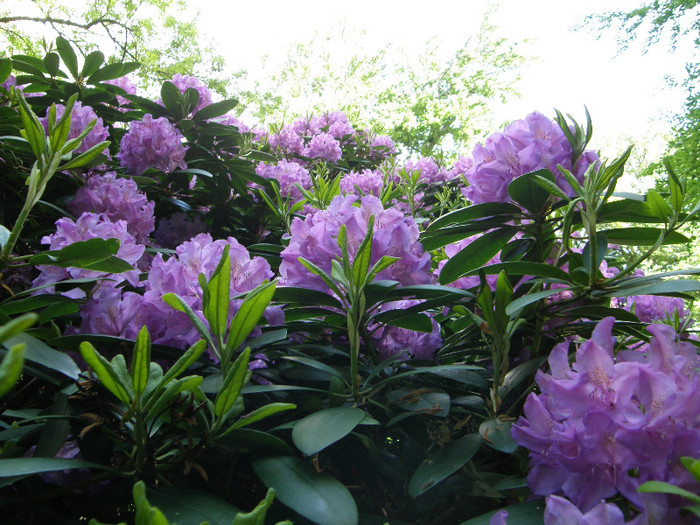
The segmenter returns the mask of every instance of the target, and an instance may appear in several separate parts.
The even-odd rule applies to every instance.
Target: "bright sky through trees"
[[[520,51],[536,59],[523,67],[519,90],[523,96],[497,109],[497,120],[517,119],[536,109],[551,116],[555,107],[582,120],[584,103],[593,116],[595,147],[611,148],[614,156],[628,140],[646,144],[651,155],[660,155],[663,141],[658,139],[669,130],[668,117],[680,110],[685,96],[682,89],[670,87],[665,77],[683,78],[685,59],[682,49],[673,54],[662,44],[643,55],[641,42],[622,53],[618,51],[613,30],[609,30],[598,39],[595,27],[574,31],[586,15],[617,9],[630,9],[641,4],[641,0],[593,0],[581,2],[503,0],[491,18],[499,34],[515,40],[527,40]],[[293,42],[309,42],[316,32],[323,34],[331,27],[347,27],[365,32],[368,39],[380,46],[384,41],[402,46],[410,53],[421,53],[427,39],[434,37],[441,42],[447,56],[477,30],[488,5],[487,1],[438,0],[430,3],[365,0],[346,2],[331,2],[320,0],[293,2],[269,0],[262,14],[258,4],[213,0],[202,3],[200,20],[203,32],[209,36],[214,35],[231,69],[248,69],[250,77],[260,73],[260,56],[268,55],[271,63],[282,60]]]

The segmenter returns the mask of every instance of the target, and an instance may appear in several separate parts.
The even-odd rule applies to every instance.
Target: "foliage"
[[[686,178],[670,173],[666,193],[616,194],[630,150],[608,163],[587,149],[592,130],[557,112],[553,120],[536,112],[493,134],[446,170],[429,158],[401,164],[393,140],[359,129],[339,111],[301,118],[269,130],[251,129],[230,114],[236,101],[212,102],[208,89],[194,78],[177,76],[163,83],[157,103],[109,82],[133,70],[133,63],[105,64],[97,54],[81,63],[67,39],[58,39],[57,53],[38,58],[20,54],[0,61],[0,196],[0,265],[0,507],[18,521],[51,521],[219,523],[422,524],[506,522],[529,524],[600,517],[685,520],[684,502],[660,494],[640,497],[635,489],[645,481],[672,483],[675,491],[698,492],[695,478],[678,473],[682,456],[700,441],[697,417],[687,417],[697,403],[697,349],[686,304],[700,288],[693,269],[645,275],[639,267],[663,246],[689,242],[682,233],[700,208],[690,200]],[[604,501],[577,501],[582,470],[606,473]],[[644,445],[645,457],[605,455],[633,448],[640,434],[660,441]],[[556,452],[585,437],[593,452],[582,458]],[[620,246],[638,247],[636,254],[624,257]],[[568,361],[578,345],[574,367]]]
[[[344,112],[355,122],[370,127],[374,132],[388,135],[409,154],[453,160],[456,154],[486,133],[493,124],[490,117],[491,104],[516,93],[517,68],[525,61],[516,45],[497,35],[486,14],[478,34],[468,40],[449,57],[444,57],[435,41],[426,42],[425,50],[416,60],[390,44],[367,49],[348,28],[329,30],[328,35],[318,35],[308,42],[293,45],[284,64],[271,66],[275,68],[269,75],[272,88],[258,82],[255,88],[241,94],[244,108],[263,123],[275,123],[310,114],[318,114],[330,108]],[[345,49],[358,50],[350,54],[340,51]]]

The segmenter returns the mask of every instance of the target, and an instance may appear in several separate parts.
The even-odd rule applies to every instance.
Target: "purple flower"
[[[625,304],[621,307],[629,311],[633,311],[640,321],[645,323],[649,323],[657,321],[672,320],[676,312],[682,320],[688,317],[689,312],[685,307],[685,303],[682,298],[648,295],[626,297],[623,299]]]
[[[684,454],[697,455],[700,445],[700,423],[696,408],[700,402],[700,376],[697,371],[698,355],[691,343],[678,341],[672,327],[657,324],[647,327],[653,336],[644,353],[623,350],[614,355],[615,338],[611,334],[614,318],[606,318],[599,322],[590,339],[579,346],[573,368],[568,364],[568,343],[560,344],[552,350],[549,359],[551,375],[538,371],[536,378],[542,394],[530,394],[524,406],[524,414],[511,429],[516,442],[530,450],[530,471],[527,481],[534,493],[544,495],[562,492],[584,513],[589,512],[602,500],[620,493],[649,516],[661,514],[670,519],[678,514],[676,501],[665,497],[643,498],[635,489],[647,480],[667,481],[697,492],[699,486],[692,478],[681,471],[680,458]]]
[[[338,111],[327,113],[323,115],[311,118],[308,124],[308,131],[312,134],[319,134],[325,132],[332,137],[338,139],[342,139],[348,136],[353,135],[355,131],[348,118],[343,112]]]
[[[104,82],[104,83],[116,86],[124,90],[126,94],[135,95],[137,92],[136,86],[132,83],[128,76],[123,76],[116,79],[108,80]],[[116,97],[120,111],[126,111],[127,109],[122,107],[127,105],[131,102],[121,95],[117,94]]]
[[[444,181],[448,179],[448,175],[446,171],[438,165],[436,161],[431,157],[423,157],[416,162],[408,161],[406,164],[405,169],[407,173],[412,174],[419,173],[419,181],[426,184],[436,184]]]
[[[74,154],[82,153],[96,145],[109,139],[109,133],[103,124],[102,118],[99,118],[90,106],[83,106],[80,101],[76,101],[71,112],[71,119],[70,130],[67,139],[69,140],[77,137],[88,125],[92,120],[96,121],[95,125],[91,131],[84,137],[81,144],[74,152]],[[56,104],[56,123],[61,118],[65,110],[65,106],[61,104]],[[48,131],[48,116],[49,110],[47,110],[46,116],[39,119],[47,133]],[[102,153],[109,157],[109,152],[106,147]]]
[[[169,217],[159,219],[157,228],[154,234],[154,239],[161,247],[173,249],[182,243],[191,239],[198,234],[206,232],[208,228],[206,224],[196,215],[191,219],[184,213],[175,213]]]
[[[370,157],[373,159],[378,161],[383,160],[397,153],[396,145],[392,139],[388,136],[377,136],[372,140],[370,150]]]
[[[508,511],[504,510],[500,510],[493,514],[489,521],[489,525],[507,525]]]
[[[296,184],[305,189],[310,189],[312,182],[308,170],[297,163],[283,160],[275,164],[271,165],[260,162],[256,168],[256,174],[265,178],[277,180],[280,184],[280,194],[284,197],[289,197],[295,202],[304,198]]]
[[[384,175],[378,170],[373,170],[365,169],[359,172],[352,171],[345,175],[340,181],[340,189],[343,194],[353,194],[358,196],[365,195],[373,195],[380,198],[384,181]]]
[[[230,291],[231,297],[251,290],[265,280],[274,277],[269,265],[262,257],[250,257],[249,252],[232,237],[225,240],[213,241],[209,234],[202,233],[177,247],[176,255],[165,260],[160,253],[155,257],[146,282],[146,289],[136,323],[132,323],[133,329],[137,331],[143,323],[147,326],[154,342],[180,347],[188,346],[199,340],[199,335],[186,315],[173,309],[162,301],[162,296],[167,293],[176,293],[196,312],[205,323],[202,311],[202,291],[197,279],[201,272],[209,279],[219,262],[225,245],[230,245],[231,274]],[[276,323],[281,321],[281,310],[276,307],[269,307],[265,314],[267,318]],[[242,299],[230,300],[229,313],[229,321],[238,310]]]
[[[269,136],[268,141],[272,149],[286,155],[286,154],[301,155],[304,150],[304,141],[298,132],[292,127],[292,126],[286,125],[279,131],[281,132]]]
[[[576,167],[572,166],[572,148],[563,132],[556,123],[536,111],[521,120],[515,121],[505,128],[504,133],[494,133],[487,138],[483,145],[477,144],[473,151],[473,161],[471,166],[459,166],[459,173],[464,175],[469,185],[463,190],[464,196],[474,204],[489,202],[506,202],[510,200],[507,191],[507,186],[513,179],[526,173],[546,168],[554,175],[557,185],[569,195],[573,197],[573,190],[559,170],[558,166],[572,171],[578,181],[582,183],[585,170],[591,163],[599,162],[596,153],[587,151],[577,160]]]
[[[330,134],[322,132],[312,137],[307,146],[304,147],[303,154],[305,156],[314,159],[320,158],[332,162],[336,162],[342,157],[342,152],[339,141],[334,138]]]
[[[199,100],[192,113],[197,113],[199,110],[212,103],[212,98],[211,93],[205,84],[195,77],[177,73],[172,77],[171,81],[183,95],[189,88],[195,89],[199,95]]]
[[[295,218],[292,222],[290,230],[291,236],[289,244],[282,252],[281,275],[285,284],[327,291],[327,287],[321,278],[310,273],[298,260],[300,256],[309,260],[330,274],[332,260],[342,254],[336,238],[342,224],[346,226],[348,251],[351,261],[367,231],[367,225],[370,214],[375,217],[371,261],[372,265],[385,255],[398,257],[399,261],[377,275],[377,279],[395,280],[405,285],[431,283],[434,279],[430,271],[430,256],[423,249],[418,240],[419,231],[415,221],[392,208],[384,209],[380,200],[372,195],[361,197],[359,208],[353,204],[359,199],[353,195],[335,197],[327,209],[307,215],[305,219]]]
[[[563,498],[553,495],[546,498],[546,506],[544,520],[545,525],[625,525],[624,515],[621,510],[615,505],[602,502],[595,506],[588,512],[584,514],[574,505],[569,501]],[[636,518],[628,524],[640,522]]]
[[[373,341],[378,351],[380,360],[383,360],[395,354],[405,354],[417,359],[426,360],[432,360],[436,350],[440,348],[442,341],[438,324],[431,317],[432,330],[428,333],[415,331],[390,325],[386,325],[379,328],[373,333]],[[404,310],[422,302],[418,300],[404,300],[386,303],[381,306],[380,311]]]
[[[135,266],[144,253],[146,247],[138,243],[128,231],[126,221],[122,220],[111,222],[105,215],[85,212],[74,222],[66,217],[56,221],[56,233],[42,238],[42,244],[48,244],[50,250],[58,250],[77,242],[96,238],[109,239],[114,238],[120,241],[120,246],[117,252],[116,256]],[[115,274],[77,268],[62,268],[50,265],[39,265],[40,274],[33,282],[34,287],[52,284],[65,279],[100,278],[109,278],[111,282],[117,284],[125,280],[135,287],[139,285],[138,271],[136,270]],[[85,293],[79,288],[62,293],[68,297],[79,298],[84,297]],[[42,288],[38,293],[53,293],[53,287]]]
[[[187,149],[182,143],[183,137],[174,125],[173,125],[164,117],[153,120],[152,114],[145,114],[143,120],[130,122],[128,131],[121,140],[120,151],[117,155],[121,165],[126,167],[128,173],[135,175],[140,175],[149,168],[157,168],[169,174],[177,168],[183,169],[187,167],[184,159]]]
[[[84,186],[77,191],[75,196],[68,206],[75,215],[79,215],[84,212],[101,213],[111,221],[125,220],[129,231],[139,243],[146,243],[148,236],[154,229],[154,202],[148,200],[145,194],[140,191],[133,180],[125,178],[117,178],[115,172],[110,172],[103,175],[96,175],[88,178]]]

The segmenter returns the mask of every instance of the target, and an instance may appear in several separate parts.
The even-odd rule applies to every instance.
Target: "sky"
[[[682,78],[687,55],[681,52],[671,53],[665,45],[659,45],[644,53],[642,43],[634,44],[626,52],[619,52],[613,29],[599,37],[595,28],[574,29],[586,15],[615,9],[626,10],[639,6],[643,0],[589,0],[582,2],[555,0],[501,0],[490,19],[500,36],[518,41],[527,40],[519,50],[534,58],[521,69],[521,80],[517,86],[522,96],[495,110],[497,121],[519,119],[535,109],[553,117],[555,108],[572,115],[580,122],[584,120],[584,104],[593,117],[594,137],[591,145],[610,156],[620,153],[630,140],[646,146],[652,158],[661,155],[670,127],[670,115],[681,110],[684,99],[683,89],[670,87],[666,77]],[[205,0],[199,5],[201,28],[214,38],[232,70],[247,69],[251,77],[259,74],[262,55],[280,60],[294,42],[308,42],[315,33],[343,25],[366,32],[366,38],[378,45],[385,41],[403,47],[409,53],[419,54],[429,39],[435,38],[447,56],[477,31],[488,5],[485,0],[435,0],[429,2],[382,0],[357,0],[342,2],[326,0],[268,1],[263,4],[220,0]]]

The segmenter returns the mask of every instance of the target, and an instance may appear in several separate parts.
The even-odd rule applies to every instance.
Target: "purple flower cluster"
[[[212,102],[212,96],[207,86],[194,76],[184,75],[177,73],[172,77],[171,81],[183,95],[189,88],[195,89],[199,95],[199,100],[193,111],[194,114],[206,106],[210,105]]]
[[[137,91],[136,87],[129,78],[128,76],[123,76],[116,79],[108,80],[104,83],[116,86],[124,90],[126,94],[135,95]],[[116,97],[120,111],[125,111],[127,110],[122,106],[126,106],[131,102],[121,95],[116,95]]]
[[[41,243],[49,245],[49,250],[59,250],[74,243],[95,238],[108,239],[115,238],[121,243],[116,256],[135,266],[144,253],[145,247],[137,242],[129,232],[126,220],[119,220],[112,222],[106,215],[85,212],[75,222],[67,218],[62,218],[56,221],[56,233],[43,237]],[[133,286],[139,285],[138,271],[134,270],[118,274],[108,274],[96,271],[77,268],[63,268],[51,265],[39,265],[40,274],[33,282],[34,287],[49,285],[67,279],[98,278],[109,277],[110,281],[104,281],[99,285],[98,290],[103,290],[126,280]],[[64,293],[64,295],[75,298],[80,298],[86,296],[82,290],[77,288]],[[53,287],[46,287],[38,293],[54,293]]]
[[[606,318],[599,322],[590,339],[579,346],[573,368],[569,367],[567,342],[555,347],[549,357],[551,375],[539,371],[536,378],[542,394],[530,394],[524,406],[524,414],[511,429],[516,442],[530,450],[530,471],[527,482],[535,494],[546,495],[562,491],[584,514],[591,511],[600,501],[620,493],[655,523],[663,519],[675,523],[683,523],[675,501],[658,494],[641,496],[635,489],[647,480],[665,481],[696,491],[700,488],[680,462],[681,456],[696,456],[700,446],[700,420],[697,409],[700,398],[700,375],[698,371],[698,354],[692,344],[678,341],[672,327],[658,323],[647,328],[654,335],[643,352],[623,349],[614,356],[615,339],[611,334],[614,318]]]
[[[196,214],[191,221],[185,213],[175,213],[169,217],[159,219],[157,228],[154,234],[154,238],[160,247],[173,249],[184,242],[189,240],[198,234],[206,232],[208,228],[206,224]]]
[[[117,155],[120,164],[126,168],[128,173],[135,175],[140,175],[149,168],[157,168],[168,174],[177,168],[186,169],[184,158],[188,148],[182,144],[183,137],[174,125],[164,117],[153,119],[152,115],[146,114],[141,121],[132,121],[129,126],[129,130],[121,140],[120,151]]]
[[[449,180],[448,172],[439,166],[433,157],[421,157],[417,162],[408,161],[405,166],[405,171],[409,174],[419,173],[419,181],[425,184],[437,184]]]
[[[177,247],[175,256],[165,260],[160,253],[154,259],[146,283],[146,289],[136,318],[137,322],[132,324],[133,333],[126,334],[133,338],[142,324],[147,326],[154,342],[180,347],[191,345],[199,339],[199,335],[186,315],[173,309],[162,301],[162,296],[167,293],[176,293],[200,316],[205,323],[202,311],[202,291],[197,277],[201,273],[210,278],[219,262],[225,245],[230,245],[231,274],[230,291],[231,297],[251,290],[265,280],[274,277],[269,265],[262,257],[250,257],[248,251],[234,238],[213,241],[209,234],[202,233]],[[266,317],[272,322],[277,323],[282,321],[282,311],[276,307],[269,307],[266,312]],[[229,319],[238,311],[242,300],[230,300]]]
[[[384,175],[378,170],[365,169],[359,172],[351,171],[340,179],[340,189],[343,194],[353,194],[358,196],[365,195],[372,195],[379,197],[382,191],[384,180]]]
[[[483,144],[477,144],[473,150],[472,165],[464,173],[469,185],[463,191],[466,198],[474,204],[489,202],[507,202],[509,198],[507,191],[508,184],[515,178],[529,172],[541,169],[547,169],[554,174],[557,185],[569,195],[573,195],[573,190],[557,168],[558,164],[572,172],[577,179],[582,182],[584,173],[590,164],[599,160],[594,152],[585,152],[577,161],[576,165],[572,166],[572,148],[563,132],[557,124],[538,112],[533,112],[523,120],[515,121],[505,128],[504,132],[491,134]],[[467,167],[462,165],[460,171]]]
[[[647,323],[651,323],[656,321],[673,320],[676,311],[682,321],[688,317],[690,313],[685,307],[685,303],[682,298],[650,295],[641,295],[622,298],[625,304],[620,306],[629,311],[633,311],[640,321]]]
[[[81,153],[104,141],[108,140],[109,134],[102,121],[90,106],[83,106],[80,101],[76,101],[71,112],[71,122],[68,140],[75,138],[94,120],[96,121],[95,125],[91,131],[84,137],[80,146],[75,150],[75,154]],[[65,110],[65,106],[61,104],[56,104],[56,122],[61,118]],[[48,131],[48,114],[49,110],[47,110],[46,116],[39,119],[47,133]],[[102,153],[110,157],[109,152],[106,147]]]
[[[377,136],[372,139],[370,146],[370,157],[375,160],[384,160],[397,153],[397,149],[393,140],[388,136]]]
[[[136,184],[133,180],[125,178],[118,178],[114,172],[110,172],[103,175],[96,175],[88,178],[84,186],[77,191],[75,196],[68,205],[70,211],[77,215],[85,212],[100,213],[113,222],[120,220],[126,221],[129,233],[140,243],[146,243],[148,237],[154,229],[155,220],[154,215],[154,202],[148,200],[145,194],[139,190]]]
[[[428,333],[415,331],[390,325],[386,325],[379,328],[373,333],[373,341],[381,361],[395,354],[402,354],[423,360],[432,360],[435,352],[442,344],[439,325],[431,317],[432,331]],[[405,310],[423,301],[416,300],[402,300],[398,301],[385,303],[381,306],[380,311]]]
[[[328,291],[327,287],[321,278],[310,273],[299,261],[299,256],[309,260],[330,274],[332,260],[342,255],[337,239],[341,225],[346,225],[348,252],[352,260],[366,234],[369,217],[373,215],[375,219],[371,262],[372,265],[384,255],[399,257],[399,261],[378,274],[376,278],[395,280],[404,285],[429,283],[434,280],[430,270],[430,256],[423,249],[418,240],[419,231],[415,221],[392,208],[384,209],[380,200],[372,195],[366,195],[359,200],[359,207],[354,205],[359,199],[353,195],[335,197],[327,209],[314,212],[306,216],[304,220],[295,217],[290,228],[291,236],[289,244],[282,252],[280,271],[284,284]]]
[[[268,141],[272,149],[283,155],[302,156],[314,159],[320,159],[335,163],[342,157],[342,145],[353,140],[355,131],[349,122],[347,116],[341,112],[333,112],[308,119],[300,119],[289,125],[285,125],[279,132],[269,136]]]
[[[320,116],[313,117],[309,120],[308,127],[310,134],[317,134],[325,132],[332,137],[338,139],[343,139],[356,133],[348,118],[343,112],[338,111],[326,113]]]
[[[270,179],[274,179],[278,181],[280,185],[280,194],[284,197],[290,198],[295,202],[301,200],[303,197],[297,185],[305,189],[309,189],[312,184],[311,178],[307,169],[297,163],[283,160],[275,164],[266,164],[261,161],[255,169],[257,175]]]
[[[327,133],[321,132],[312,137],[308,144],[303,148],[303,156],[315,159],[322,159],[331,162],[337,162],[342,157],[342,152],[339,141]]]

